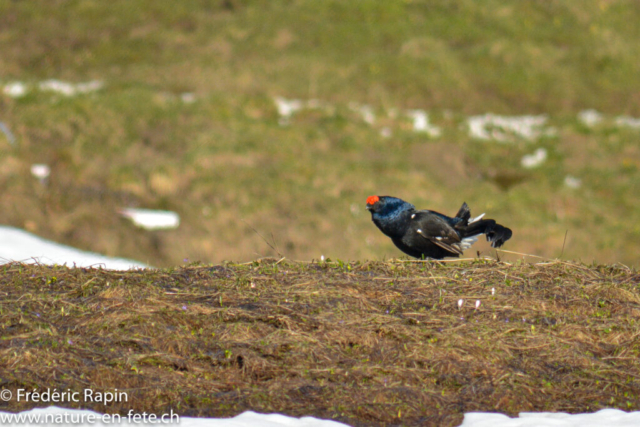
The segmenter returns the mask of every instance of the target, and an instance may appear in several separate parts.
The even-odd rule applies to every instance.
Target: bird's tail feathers
[[[468,222],[470,224],[478,221],[482,219],[485,215],[485,213],[482,214],[474,218],[470,218]]]
[[[470,223],[463,231],[463,237],[467,237],[476,236],[480,234],[485,234],[488,242],[490,242],[492,247],[497,248],[501,247],[505,242],[511,238],[512,234],[512,230],[508,228],[496,223],[495,220],[489,219],[480,219]]]
[[[454,218],[460,219],[457,225],[466,226],[483,218],[485,214],[484,213],[476,217],[472,218],[470,213],[470,209],[465,201]]]
[[[466,202],[464,202],[455,217],[456,218],[460,218],[464,224],[467,224],[470,218],[470,210]]]

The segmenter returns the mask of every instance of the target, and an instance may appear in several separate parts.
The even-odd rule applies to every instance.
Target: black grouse
[[[439,259],[446,257],[457,257],[477,241],[477,236],[484,233],[493,248],[498,248],[512,237],[512,230],[498,224],[493,219],[482,219],[484,214],[472,219],[469,208],[465,202],[454,218],[429,210],[416,210],[413,205],[398,198],[387,196],[369,196],[366,207],[371,213],[373,222],[384,234],[391,238],[394,244],[402,251],[411,256],[422,259],[426,258]]]

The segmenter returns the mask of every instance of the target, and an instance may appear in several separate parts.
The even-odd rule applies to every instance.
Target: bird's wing
[[[440,247],[450,252],[458,254],[462,254],[463,252],[459,244],[461,240],[460,236],[456,231],[449,223],[444,215],[435,213],[430,211],[419,211],[411,215],[412,227],[419,235]]]

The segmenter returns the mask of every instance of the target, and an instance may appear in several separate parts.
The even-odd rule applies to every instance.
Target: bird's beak
[[[367,210],[371,211],[373,209],[373,205],[367,204],[366,207]]]

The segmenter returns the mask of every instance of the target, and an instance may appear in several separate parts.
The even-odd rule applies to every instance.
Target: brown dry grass
[[[247,410],[336,419],[352,425],[457,425],[468,411],[497,411],[513,414],[523,411],[587,412],[606,407],[639,410],[640,382],[639,273],[622,266],[587,265],[556,261],[534,264],[520,262],[511,264],[487,260],[436,263],[428,262],[298,263],[286,261],[262,260],[245,264],[195,265],[165,270],[122,272],[13,264],[2,266],[0,316],[0,387],[12,390],[56,388],[62,390],[127,391],[130,401],[105,407],[91,402],[67,405],[123,414],[130,410],[163,413],[172,409],[181,415],[228,417]],[[0,401],[0,410],[21,411],[35,404]],[[459,310],[457,300],[465,299]]]

